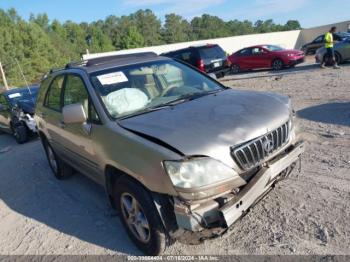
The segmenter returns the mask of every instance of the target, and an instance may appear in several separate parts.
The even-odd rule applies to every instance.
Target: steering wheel
[[[166,97],[168,96],[172,96],[171,93],[175,91],[175,90],[180,88],[180,87],[174,84],[169,86],[164,90],[163,91],[161,95]]]

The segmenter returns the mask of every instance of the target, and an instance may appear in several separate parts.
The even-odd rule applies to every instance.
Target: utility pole
[[[5,73],[2,66],[1,61],[0,64],[0,72],[3,80],[4,86],[6,90],[9,90],[8,84],[6,78]]]

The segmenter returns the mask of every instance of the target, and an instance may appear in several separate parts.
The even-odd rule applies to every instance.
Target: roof
[[[111,68],[119,67],[136,64],[150,62],[155,61],[170,60],[169,58],[160,56],[154,53],[150,52],[146,52],[144,53],[137,53],[111,56],[101,57],[96,58],[69,64],[68,63],[65,69],[80,69],[84,70],[88,73],[92,73],[104,70]]]

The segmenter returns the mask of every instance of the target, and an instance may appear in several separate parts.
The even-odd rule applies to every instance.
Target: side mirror
[[[210,73],[207,75],[216,80],[217,80],[216,74],[212,73]]]
[[[82,124],[86,122],[87,120],[87,116],[84,109],[82,104],[80,103],[76,103],[78,104],[74,104],[68,105],[63,107],[62,111],[63,115],[63,119],[62,119],[65,124],[72,124],[76,123],[76,124],[80,123]]]

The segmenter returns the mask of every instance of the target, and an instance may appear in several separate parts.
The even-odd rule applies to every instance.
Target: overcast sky
[[[119,16],[123,15],[127,15],[139,9],[143,9],[147,8],[152,9],[163,22],[165,13],[175,13],[183,16],[188,19],[207,13],[218,16],[226,20],[236,19],[243,20],[247,19],[252,21],[269,19],[273,19],[275,22],[284,24],[288,19],[298,19],[303,27],[308,27],[338,22],[346,20],[350,20],[350,0],[58,0],[53,1],[31,0],[0,0],[0,8],[7,9],[14,7],[22,17],[27,19],[31,13],[47,13],[51,19],[56,18],[61,21],[70,20],[77,22],[85,21],[90,22],[95,20],[102,19],[111,14]]]

